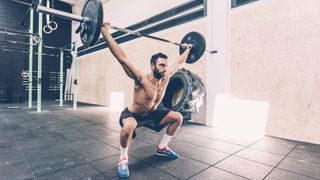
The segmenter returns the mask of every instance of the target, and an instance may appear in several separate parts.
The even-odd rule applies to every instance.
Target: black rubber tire
[[[158,108],[163,108],[168,109],[179,112],[183,115],[185,124],[191,119],[192,115],[198,112],[203,102],[203,98],[205,94],[205,90],[204,85],[200,78],[195,74],[188,70],[182,68],[175,73],[170,79],[163,99]]]

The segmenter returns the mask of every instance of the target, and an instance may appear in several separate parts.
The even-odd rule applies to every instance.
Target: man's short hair
[[[158,53],[157,53],[153,55],[152,56],[150,62],[150,64],[156,65],[158,59],[160,58],[167,59],[168,58],[167,55],[164,54],[160,52]]]

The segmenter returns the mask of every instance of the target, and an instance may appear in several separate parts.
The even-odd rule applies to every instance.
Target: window
[[[243,5],[247,4],[251,2],[258,1],[256,0],[231,0],[231,8],[233,8]]]

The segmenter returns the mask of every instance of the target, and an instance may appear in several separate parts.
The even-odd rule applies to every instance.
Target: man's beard
[[[155,67],[155,70],[153,70],[153,74],[155,78],[160,79],[164,77],[164,73],[159,72]]]

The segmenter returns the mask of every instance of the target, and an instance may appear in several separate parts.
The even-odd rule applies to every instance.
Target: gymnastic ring
[[[43,32],[47,34],[53,33],[52,32],[52,27],[48,24],[43,27]]]
[[[48,21],[50,22],[46,25],[49,25],[53,31],[57,29],[58,28],[58,24],[54,21]]]

